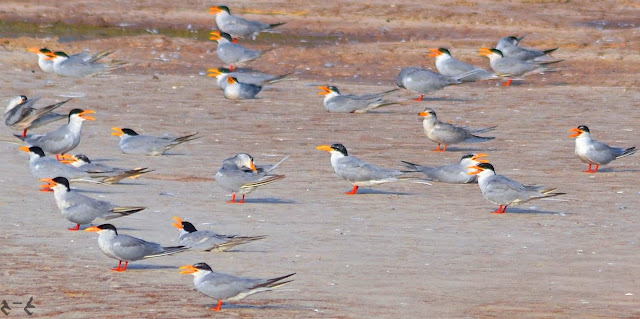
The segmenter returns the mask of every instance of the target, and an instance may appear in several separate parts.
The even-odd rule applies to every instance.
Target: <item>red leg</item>
[[[352,190],[352,191],[345,193],[345,194],[349,195],[353,195],[357,194],[357,193],[359,186],[355,186],[355,184]]]
[[[78,231],[80,228],[80,224],[77,224],[76,226],[72,228],[68,228],[68,230],[73,231]]]
[[[506,212],[507,205],[500,205],[498,209],[495,211],[491,213],[498,214],[502,214]]]
[[[433,151],[440,152],[440,145],[441,145],[439,142],[437,146],[436,149],[431,150]]]
[[[223,302],[222,300],[219,300],[217,307],[211,308],[212,310],[216,311],[220,311],[222,306]]]
[[[242,200],[236,203],[240,203],[241,204],[245,202],[245,195],[242,195]]]
[[[119,262],[119,264],[117,268],[113,268],[110,270],[115,271],[121,271],[121,267],[122,261],[121,259]]]
[[[596,164],[595,168],[592,172],[592,173],[596,173],[597,172],[599,168],[599,164]]]
[[[589,166],[587,170],[586,171],[582,171],[584,172],[591,173],[592,165],[593,164],[589,164]]]
[[[125,264],[121,271],[125,271],[127,269],[128,265],[128,261],[125,261]]]
[[[422,93],[419,98],[413,100],[416,101],[423,101],[423,99],[424,95]]]
[[[232,41],[232,43],[238,43],[238,39],[236,38],[235,37]]]
[[[509,79],[505,84],[504,82],[503,86],[510,86],[512,82],[512,79]]]
[[[445,144],[442,150],[442,152],[445,152],[447,147],[447,145]]]
[[[235,72],[237,69],[234,65],[230,65],[229,69],[231,70],[229,71]]]
[[[60,161],[62,160],[60,156],[60,154],[56,154],[56,158],[59,162]]]
[[[24,129],[23,132],[22,137],[26,137],[27,135],[27,130],[29,129]]]
[[[232,195],[232,200],[230,201],[227,202],[229,203],[236,203],[236,195],[234,192]]]

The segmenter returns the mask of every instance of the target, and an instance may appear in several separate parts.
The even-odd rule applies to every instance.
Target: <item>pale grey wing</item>
[[[587,151],[587,156],[590,161],[597,163],[605,164],[610,162],[614,160],[618,156],[622,155],[625,149],[619,148],[614,148],[604,143],[598,141],[592,140]]]
[[[169,146],[174,139],[173,138],[157,137],[145,135],[138,135],[134,136],[131,136],[127,138],[120,141],[119,146],[123,153],[128,154],[142,154],[146,155],[153,154],[162,154]]]
[[[240,170],[236,168],[228,166],[224,166],[220,169],[219,169],[215,176],[217,183],[224,189],[231,192],[238,192],[243,185],[259,181],[264,174],[254,174],[253,172]]]
[[[162,253],[164,250],[161,245],[143,240],[138,238],[126,235],[118,235],[111,240],[110,245],[111,250],[118,259],[132,261],[143,259],[145,256]]]
[[[257,85],[243,83],[239,83],[241,87],[240,89],[240,93],[239,97],[245,99],[250,99],[255,98],[256,95],[261,91],[262,87]]]
[[[47,113],[45,114],[40,116],[28,125],[28,128],[37,128],[46,125],[50,123],[68,118],[68,115],[56,113]]]
[[[492,66],[493,69],[497,74],[502,75],[518,76],[534,70],[540,67],[536,64],[531,62],[524,61],[514,58],[503,58],[496,61]]]
[[[29,99],[25,102],[18,105],[4,114],[5,122],[6,126],[12,126],[21,121],[26,117],[30,115],[34,110],[32,106],[41,98],[36,96],[35,98]]]
[[[84,77],[98,73],[106,71],[109,69],[109,65],[101,63],[96,63],[81,61],[83,60],[73,59],[62,61],[55,70],[56,73],[63,76],[74,77]]]
[[[77,168],[85,172],[90,173],[105,173],[122,172],[126,171],[126,170],[118,168],[114,168],[107,165],[98,163],[95,163],[91,162],[93,163],[88,163]]]
[[[44,152],[52,154],[63,153],[72,149],[80,142],[74,140],[73,136],[69,130],[67,125],[64,125],[56,130],[42,135],[29,135],[23,140],[32,146],[39,146]]]
[[[105,201],[96,200],[74,192],[68,192],[65,199],[67,203],[71,203],[72,205],[65,209],[67,219],[75,223],[82,224],[86,224],[90,223],[97,218],[105,218],[115,206],[110,203]]]
[[[463,142],[469,139],[475,137],[469,131],[464,128],[453,125],[448,123],[438,122],[435,126],[432,134],[436,136],[438,142],[446,144],[454,144]]]
[[[450,164],[433,168],[424,172],[429,178],[439,182],[460,184],[463,183],[470,183],[476,181],[476,175],[468,175],[466,168],[456,163],[454,164]]]
[[[353,99],[352,96],[338,95],[340,96],[335,96],[326,101],[324,104],[325,109],[330,112],[341,113],[351,113],[360,110],[365,109],[369,107],[370,101],[366,99]]]
[[[267,82],[275,79],[279,77],[265,73],[261,73],[253,72],[249,73],[239,72],[233,72],[228,75],[234,77],[241,83],[257,85],[262,85]]]
[[[235,15],[230,15],[224,19],[223,23],[219,27],[221,31],[240,37],[247,37],[252,35],[253,33],[270,28],[270,25],[257,21],[251,21]]]
[[[232,64],[238,62],[245,62],[250,61],[256,59],[260,56],[262,52],[258,50],[254,50],[246,48],[240,45],[233,43],[224,43],[218,45],[217,52],[219,58],[224,62],[228,64]]]
[[[184,246],[192,248],[198,250],[210,250],[221,244],[222,244],[228,241],[228,236],[220,235],[210,231],[197,231],[185,234],[180,237],[180,244]]]
[[[39,179],[43,178],[47,178],[64,177],[71,180],[82,178],[89,178],[89,175],[85,172],[74,167],[69,165],[63,164],[52,158],[46,157],[37,160],[37,161],[30,165],[31,171],[34,176]]]
[[[430,93],[442,89],[447,86],[454,84],[461,83],[460,81],[450,77],[439,74],[429,70],[412,68],[414,70],[406,72],[402,80],[403,87],[411,91],[423,94]]]
[[[242,293],[248,292],[257,286],[267,283],[268,280],[239,277],[231,275],[213,272],[201,278],[195,285],[196,289],[200,292],[215,299],[222,300],[236,296]]]
[[[486,185],[483,190],[483,194],[485,198],[499,205],[504,205],[511,204],[518,201],[525,201],[530,199],[529,193],[526,189],[525,186],[520,183],[500,175],[495,175]]]
[[[357,158],[349,156],[343,158],[337,163],[336,172],[339,176],[350,182],[355,182],[375,180],[381,180],[396,177],[402,175],[402,172],[395,170],[390,170],[378,167],[365,162]]]
[[[482,80],[490,79],[495,77],[495,74],[493,73],[465,62],[454,59],[450,59],[445,61],[442,68],[438,70],[441,74],[453,77],[457,77],[463,75],[472,71],[476,71],[476,73],[466,76],[460,81],[465,82],[472,82]]]

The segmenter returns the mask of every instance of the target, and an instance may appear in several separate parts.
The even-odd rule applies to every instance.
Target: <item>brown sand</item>
[[[287,21],[279,36],[263,36],[249,46],[275,49],[248,66],[273,73],[296,72],[297,80],[274,85],[261,93],[256,101],[226,101],[211,79],[200,73],[220,65],[211,42],[157,35],[97,39],[58,43],[56,38],[1,38],[0,65],[3,71],[2,102],[17,94],[40,95],[49,103],[65,95],[83,95],[64,106],[97,109],[97,122],[86,122],[78,152],[118,167],[147,166],[156,170],[145,178],[112,187],[75,184],[90,195],[122,205],[148,205],[148,210],[113,222],[121,232],[175,246],[178,232],[170,224],[177,215],[201,228],[232,234],[270,236],[227,253],[192,252],[132,263],[124,274],[109,271],[117,262],[99,252],[95,234],[65,230],[72,225],[61,217],[50,193],[38,193],[38,183],[29,173],[26,155],[13,144],[0,143],[2,267],[0,299],[21,303],[34,296],[35,316],[58,318],[199,318],[213,316],[239,318],[634,318],[640,317],[639,196],[638,155],[616,161],[594,176],[580,172],[587,167],[575,158],[568,130],[580,124],[589,125],[595,138],[619,146],[639,145],[638,72],[640,5],[637,1],[457,1],[450,2],[372,1],[341,5],[318,1],[241,2],[232,9],[283,10],[287,15],[246,14],[251,18],[272,22]],[[409,65],[433,66],[425,49],[447,45],[457,57],[487,67],[487,60],[476,55],[477,47],[494,45],[501,36],[526,34],[522,45],[544,48],[559,46],[560,72],[529,76],[521,85],[504,88],[493,82],[459,85],[430,95],[430,100],[391,106],[371,114],[328,114],[314,86],[331,82],[347,93],[375,92],[393,88],[398,70]],[[498,172],[520,181],[556,187],[568,195],[511,208],[503,215],[489,214],[496,207],[483,199],[477,185],[424,185],[401,183],[363,189],[359,196],[342,195],[351,186],[334,175],[327,153],[313,149],[320,144],[342,142],[352,154],[380,166],[401,167],[400,159],[429,165],[454,162],[467,151],[487,151]],[[203,28],[214,24],[206,9],[213,3],[195,0],[176,8],[159,1],[105,3],[101,1],[6,1],[1,4],[0,19],[111,26],[129,22],[141,27]],[[177,266],[205,261],[218,271],[260,278],[298,272],[286,291],[257,294],[215,314],[208,309],[215,301],[193,290],[192,277],[178,274]],[[288,178],[250,194],[246,205],[226,205],[227,196],[212,179],[222,160],[242,150],[251,153],[258,163],[274,163],[288,154],[292,157],[277,170]],[[130,62],[129,66],[106,77],[76,80],[41,72],[27,47],[43,45],[67,51],[118,49],[114,57]],[[443,120],[478,127],[498,125],[493,142],[453,147],[445,154],[428,151],[435,146],[424,137],[418,112],[432,106]],[[200,132],[202,139],[177,147],[163,157],[124,156],[117,147],[117,138],[109,135],[111,126],[126,126],[148,134]],[[9,317],[27,316],[16,305]],[[393,94],[398,98],[417,97],[405,91]]]

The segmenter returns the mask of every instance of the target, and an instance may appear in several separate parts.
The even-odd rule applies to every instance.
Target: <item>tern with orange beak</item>
[[[129,176],[127,178],[133,179],[137,178],[141,175],[153,171],[145,167],[143,168],[135,168],[130,170],[121,168],[113,167],[105,164],[92,162],[86,155],[80,154],[70,155],[72,154],[66,154],[62,156],[63,160],[61,162],[65,164],[70,164],[70,165],[90,174],[114,174],[129,173]]]
[[[163,247],[162,245],[127,235],[118,234],[116,227],[111,224],[101,224],[103,225],[88,227],[84,231],[90,232],[96,232],[99,234],[98,241],[98,245],[101,251],[108,257],[119,260],[119,264],[117,268],[111,268],[112,271],[122,272],[126,270],[129,262],[134,261],[151,258],[169,255],[185,251],[190,248],[182,246]],[[126,263],[122,265],[123,260]]]
[[[445,152],[448,145],[463,143],[478,143],[492,140],[496,137],[484,137],[475,135],[475,134],[493,131],[498,126],[476,129],[471,129],[467,127],[456,126],[452,124],[442,122],[438,120],[435,111],[429,108],[427,108],[422,112],[418,114],[423,118],[423,127],[427,138],[433,142],[438,144],[437,148],[432,151]],[[443,145],[442,149],[439,148]]]
[[[437,48],[433,49],[430,49],[429,57],[435,57],[435,66],[439,73],[446,76],[456,77],[473,71],[475,73],[460,80],[463,82],[472,82],[497,78],[497,76],[493,73],[465,62],[453,58],[450,52],[447,48]]]
[[[489,156],[486,154],[480,153],[478,154],[467,154],[463,156],[459,162],[441,166],[423,166],[405,161],[401,161],[410,168],[421,172],[427,176],[429,180],[446,183],[458,184],[477,183],[477,175],[472,175],[468,174],[476,170],[469,166],[474,166],[480,163],[488,163],[488,160],[482,158]]]
[[[220,31],[228,33],[234,38],[246,38],[251,37],[254,41],[260,32],[273,32],[273,28],[285,24],[286,22],[275,23],[273,24],[268,24],[257,21],[248,20],[236,15],[230,14],[230,9],[226,6],[212,6],[209,10],[210,14],[215,15],[216,25]]]
[[[120,137],[119,146],[123,154],[129,154],[153,156],[161,155],[170,149],[180,144],[197,139],[197,132],[186,135],[180,137],[166,136],[159,137],[147,135],[140,135],[133,130],[128,128],[113,127],[114,132],[110,134]]]
[[[226,68],[213,68],[208,70],[208,77],[215,77],[217,85],[223,90],[228,86],[228,77],[235,77],[237,82],[260,86],[264,86],[276,83],[284,80],[293,73],[288,73],[280,75],[273,75],[266,73],[255,71],[257,72],[234,72]]]
[[[605,165],[616,159],[622,158],[633,154],[637,151],[636,147],[622,148],[616,147],[612,147],[606,144],[591,138],[589,127],[581,125],[576,128],[571,129],[570,132],[576,132],[569,137],[575,138],[575,155],[583,162],[589,164],[588,169],[583,172],[590,173],[596,173],[598,170],[600,165]],[[595,165],[593,169],[591,167]]]
[[[38,64],[42,71],[49,73],[54,72],[53,64],[53,60],[51,58],[55,56],[49,49],[45,48],[40,48],[34,47],[29,49],[29,52],[36,53],[38,56]],[[73,59],[80,60],[86,62],[91,61],[95,62],[113,53],[115,51],[104,51],[98,52],[94,55],[89,52],[86,51],[70,55],[68,59]]]
[[[60,159],[60,155],[67,153],[75,148],[80,143],[82,126],[85,120],[94,121],[95,117],[87,115],[97,113],[92,110],[72,109],[68,115],[68,123],[64,125],[52,132],[44,134],[30,135],[23,137],[19,135],[14,135],[29,144],[31,146],[38,146],[45,152],[51,154],[56,154],[57,159]]]
[[[58,52],[49,53],[47,59],[53,61],[53,71],[58,75],[68,77],[74,77],[78,78],[83,77],[93,76],[106,73],[118,68],[125,66],[127,62],[115,60],[108,63],[100,63],[96,61],[111,53],[97,57],[93,57],[87,60],[81,57],[74,58],[61,51],[56,51]]]
[[[222,306],[225,301],[237,301],[256,293],[273,290],[286,284],[294,280],[282,281],[296,274],[294,273],[275,278],[267,279],[259,279],[244,277],[240,277],[228,274],[214,272],[208,264],[204,263],[197,263],[192,265],[187,265],[180,267],[182,274],[192,274],[194,277],[194,285],[196,290],[208,296],[218,300],[218,306],[210,309],[216,311],[220,311]]]
[[[398,88],[376,94],[356,95],[342,95],[336,86],[318,86],[321,91],[317,94],[325,96],[323,103],[326,110],[333,113],[365,113],[370,110],[389,105],[396,104],[397,102],[382,100],[385,95],[398,90]]]
[[[225,159],[222,166],[216,173],[215,178],[218,185],[223,189],[232,193],[232,200],[228,203],[244,203],[245,195],[254,191],[257,187],[269,184],[285,178],[285,175],[273,175],[269,173],[274,170],[290,156],[284,158],[276,164],[257,167],[254,163],[252,156],[246,153],[240,153],[232,157]],[[236,202],[236,195],[242,195],[242,200]]]
[[[471,71],[464,74],[453,77],[437,73],[426,69],[414,67],[408,67],[401,70],[396,81],[398,87],[406,89],[413,92],[421,94],[420,98],[414,99],[417,101],[422,101],[425,94],[428,94],[443,89],[448,86],[462,83],[462,81],[468,77],[471,77],[479,71],[475,70]]]
[[[130,215],[145,209],[147,207],[135,206],[117,206],[105,201],[97,200],[77,193],[71,189],[68,179],[61,177],[54,178],[44,178],[39,181],[49,183],[41,186],[41,191],[45,192],[52,191],[57,205],[65,219],[77,224],[75,228],[69,228],[69,230],[75,231],[79,230],[81,225],[88,224],[98,218],[107,220]]]
[[[488,163],[480,163],[469,168],[477,169],[469,174],[478,176],[478,184],[485,199],[500,206],[493,214],[501,214],[506,212],[507,206],[515,206],[532,200],[557,196],[562,195],[567,193],[555,192],[556,188],[546,188],[543,186],[529,185],[525,185],[501,175],[496,174],[493,166]]]
[[[180,230],[179,240],[181,245],[188,247],[194,250],[224,252],[236,246],[266,238],[266,236],[238,236],[218,234],[212,231],[204,230],[197,230],[192,223],[185,221],[178,217],[173,217],[177,222],[172,224],[172,225]]]
[[[361,160],[357,157],[349,156],[346,148],[341,144],[333,144],[331,145],[321,145],[316,147],[316,149],[326,151],[331,154],[331,164],[336,174],[340,177],[354,185],[352,190],[346,193],[348,195],[356,195],[360,186],[367,187],[391,182],[408,181],[417,183],[430,184],[424,180],[416,177],[406,176],[406,174],[418,172],[414,170],[410,171],[405,171],[395,170],[378,167]]]
[[[496,49],[500,50],[505,57],[511,57],[519,59],[525,61],[533,60],[534,61],[542,60],[545,58],[551,58],[546,55],[550,54],[558,49],[557,47],[550,49],[542,50],[520,47],[519,44],[524,37],[507,36],[500,39],[497,45],[496,44]]]
[[[262,56],[265,51],[249,49],[239,44],[233,42],[233,38],[227,33],[218,31],[213,31],[209,34],[211,35],[210,40],[216,41],[218,44],[216,50],[219,59],[229,66],[231,71],[235,71],[237,66],[241,66],[245,63],[256,59]]]
[[[67,115],[51,112],[72,99],[69,99],[37,109],[32,107],[40,98],[38,97],[30,99],[23,95],[12,98],[9,102],[4,113],[5,124],[9,127],[14,129],[23,130],[22,137],[26,137],[28,129],[40,127],[55,121],[61,120],[68,117]]]
[[[246,99],[255,99],[256,95],[262,90],[262,86],[251,84],[238,82],[237,78],[229,76],[227,79],[227,85],[224,90],[224,98],[233,100]]]
[[[493,71],[499,76],[510,79],[504,85],[509,87],[512,81],[511,78],[523,76],[533,73],[540,73],[551,70],[547,66],[557,63],[562,62],[562,60],[544,62],[526,61],[511,57],[504,57],[503,53],[499,50],[494,48],[479,48],[479,54],[488,57],[490,61],[490,65]]]

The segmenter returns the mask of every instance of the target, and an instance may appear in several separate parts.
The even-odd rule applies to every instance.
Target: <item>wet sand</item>
[[[99,252],[95,234],[65,230],[73,225],[61,217],[51,194],[38,192],[39,183],[29,173],[26,154],[15,144],[0,143],[2,277],[0,298],[21,303],[34,296],[34,317],[81,318],[92,315],[104,318],[199,318],[213,316],[237,318],[628,318],[640,316],[638,232],[640,197],[638,155],[617,160],[594,175],[582,173],[587,167],[574,156],[569,129],[581,124],[588,125],[596,139],[618,146],[637,146],[640,140],[638,111],[638,4],[632,1],[576,2],[554,1],[500,1],[501,8],[486,1],[437,1],[423,7],[407,2],[358,2],[343,6],[301,2],[240,3],[237,8],[270,11],[281,9],[287,14],[246,14],[251,18],[272,22],[287,21],[279,34],[262,36],[246,46],[275,49],[247,67],[274,73],[295,72],[295,80],[269,86],[253,101],[226,101],[212,79],[203,75],[207,68],[220,66],[213,42],[159,34],[60,41],[57,37],[44,35],[1,38],[0,63],[5,81],[0,90],[1,101],[20,94],[43,97],[39,105],[79,95],[62,109],[77,107],[97,110],[96,122],[85,122],[82,142],[75,151],[117,167],[147,166],[155,170],[142,178],[114,186],[72,184],[89,195],[124,205],[146,205],[148,210],[113,221],[120,232],[175,246],[178,232],[171,224],[177,215],[201,228],[229,234],[268,235],[268,239],[241,246],[228,253],[189,252],[131,263],[126,273],[108,271],[118,263]],[[458,58],[488,67],[487,59],[477,56],[477,47],[493,45],[501,36],[528,34],[522,45],[541,48],[560,47],[553,57],[564,60],[558,72],[534,75],[507,89],[494,81],[453,86],[430,95],[422,102],[407,101],[366,114],[327,114],[314,86],[330,83],[345,93],[369,93],[391,89],[402,66],[434,67],[426,49],[447,45]],[[525,183],[556,187],[567,195],[513,207],[501,216],[489,213],[497,207],[483,199],[477,185],[395,183],[364,189],[356,197],[342,194],[352,187],[333,173],[327,153],[314,149],[318,144],[344,143],[350,154],[380,166],[402,168],[400,160],[437,165],[454,162],[467,152],[485,151],[498,172]],[[205,29],[214,25],[207,3],[197,1],[176,9],[156,1],[108,6],[96,1],[68,2],[6,1],[0,20],[27,20],[45,25],[59,20],[69,24],[108,26],[131,23],[137,28]],[[216,301],[193,290],[192,277],[179,274],[177,267],[205,261],[216,270],[246,276],[267,277],[296,272],[295,281],[280,291],[258,294],[212,313]],[[129,66],[104,77],[80,79],[62,78],[39,71],[35,56],[25,50],[34,45],[70,51],[118,49],[113,58],[129,61]],[[288,154],[292,156],[276,171],[287,175],[285,180],[257,189],[242,206],[226,204],[229,195],[216,186],[213,176],[223,160],[239,152],[250,152],[258,164],[273,164]],[[418,113],[426,107],[434,108],[441,120],[477,127],[498,125],[493,142],[452,146],[447,153],[430,152],[434,145],[425,138]],[[123,126],[148,134],[200,132],[202,139],[179,146],[160,158],[122,155],[110,127]],[[418,96],[401,90],[391,97],[406,100]],[[9,316],[27,316],[18,307]],[[8,128],[1,139],[13,141]],[[56,124],[33,131],[49,132]]]

